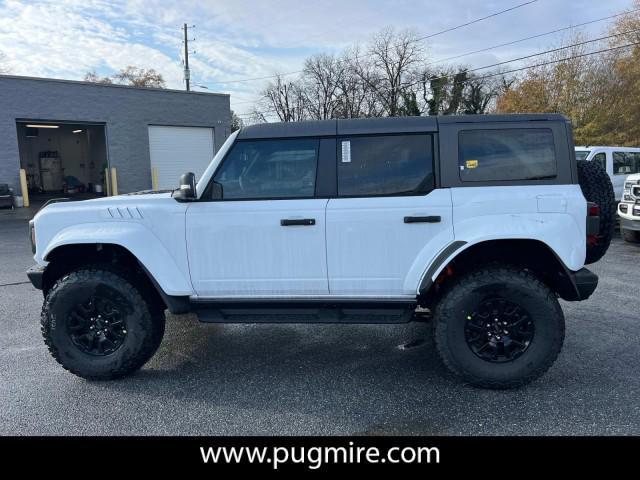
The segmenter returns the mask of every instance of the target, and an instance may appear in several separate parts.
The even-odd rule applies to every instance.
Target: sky
[[[529,0],[314,0],[211,0],[189,1],[159,0],[32,0],[28,1],[0,0],[0,52],[3,56],[2,64],[11,74],[81,80],[88,71],[109,75],[129,65],[154,69],[163,75],[169,88],[183,89],[182,44],[182,24],[195,25],[190,31],[190,64],[193,90],[231,93],[231,108],[241,114],[248,114],[268,80],[239,81],[299,70],[307,57],[316,53],[337,53],[354,44],[363,44],[382,28],[412,29],[420,36],[426,36],[523,3]],[[633,0],[537,0],[532,3],[492,18],[425,40],[425,46],[430,62],[615,14],[633,7]],[[456,59],[455,63],[478,67],[508,60],[554,47],[568,35],[564,32]],[[607,21],[578,28],[587,38],[597,37],[605,31]],[[517,62],[505,66],[516,68],[523,65]]]

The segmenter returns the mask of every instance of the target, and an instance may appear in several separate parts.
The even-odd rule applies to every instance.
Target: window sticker
[[[466,168],[470,169],[477,168],[478,164],[478,160],[474,159],[469,159],[471,160],[466,160],[465,164]]]
[[[351,148],[350,141],[343,141],[341,142],[342,152],[342,163],[350,163],[351,161]]]

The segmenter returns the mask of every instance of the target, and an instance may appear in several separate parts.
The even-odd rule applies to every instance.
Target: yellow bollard
[[[152,177],[152,190],[157,191],[158,189],[158,174],[157,169],[156,167],[152,167],[151,171]]]
[[[111,185],[112,195],[117,196],[118,194],[117,175],[116,168],[112,166],[111,171]]]
[[[109,177],[109,169],[105,167],[104,174],[104,192],[106,196],[110,196],[111,194],[110,182]]]
[[[21,191],[22,193],[24,203],[24,207],[29,207],[30,203],[29,200],[29,196],[26,177],[26,170],[24,169],[20,169],[19,171]]]

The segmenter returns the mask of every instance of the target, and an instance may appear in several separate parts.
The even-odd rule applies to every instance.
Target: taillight
[[[598,244],[599,240],[600,226],[600,209],[597,204],[592,202],[588,202],[587,205],[586,231],[587,237],[587,244],[592,246]]]

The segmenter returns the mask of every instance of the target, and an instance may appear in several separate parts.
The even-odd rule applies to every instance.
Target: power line
[[[572,56],[562,59],[545,62],[525,67],[505,71],[474,78],[460,82],[461,83],[466,83],[473,80],[480,80],[510,73],[513,73],[525,70],[549,65],[579,58],[586,57],[592,55],[630,47],[640,45],[640,42],[635,42],[624,45],[614,47]]]
[[[572,44],[552,49],[537,53],[524,56],[509,60],[471,69],[463,70],[467,73],[471,73],[476,71],[500,66],[518,61],[524,60],[538,56],[556,52],[567,49],[592,43],[633,33],[640,31],[640,29],[627,31],[601,37]],[[441,76],[429,78],[430,81],[448,78],[448,75],[441,75]],[[401,86],[405,88],[410,87],[422,82],[422,80]]]
[[[488,51],[498,48],[509,46],[526,41],[534,39],[577,28],[626,15],[631,13],[640,12],[640,9],[636,9],[605,17],[553,30],[543,33],[522,38],[512,41],[468,52],[453,56],[433,61],[426,64],[426,66],[441,63],[471,55]]]
[[[481,80],[517,72],[549,65],[559,63],[566,61],[598,54],[630,47],[640,45],[640,42],[634,42],[628,44],[575,55],[561,59],[549,61],[523,67],[499,72],[455,82],[455,84],[462,84],[474,81]],[[251,116],[257,114],[276,113],[277,109],[267,109],[269,110],[258,111],[248,114],[239,114],[239,116]],[[475,70],[486,68],[490,68],[490,66],[480,67]],[[417,82],[413,84],[406,85],[406,87],[414,85],[421,82]],[[577,45],[572,45],[562,48],[569,48]],[[550,52],[541,52],[539,55]],[[640,31],[640,30],[634,30],[633,32]],[[516,61],[519,59],[515,59],[511,61]]]
[[[437,64],[471,55],[488,51],[503,47],[512,45],[536,38],[539,38],[575,28],[579,28],[588,25],[608,20],[632,13],[640,12],[640,9],[635,9],[616,14],[569,26],[530,36],[504,43],[495,45],[481,49],[471,51],[450,57],[445,58],[426,63],[425,66]],[[256,100],[247,100],[234,103],[238,105],[250,103],[255,103]],[[263,77],[266,78],[273,78],[271,77]]]
[[[414,39],[409,43],[415,43],[463,28],[480,22],[509,12],[537,2],[539,0],[530,0],[508,8],[465,23]],[[280,76],[287,76],[304,72],[302,70],[298,70],[279,74],[259,77],[239,79],[227,80],[212,82],[214,84],[219,84],[240,83],[263,80],[273,78]],[[358,58],[365,58],[373,55],[370,53],[355,57]],[[337,63],[342,63],[346,60],[338,60]],[[396,45],[397,48],[402,45]]]

